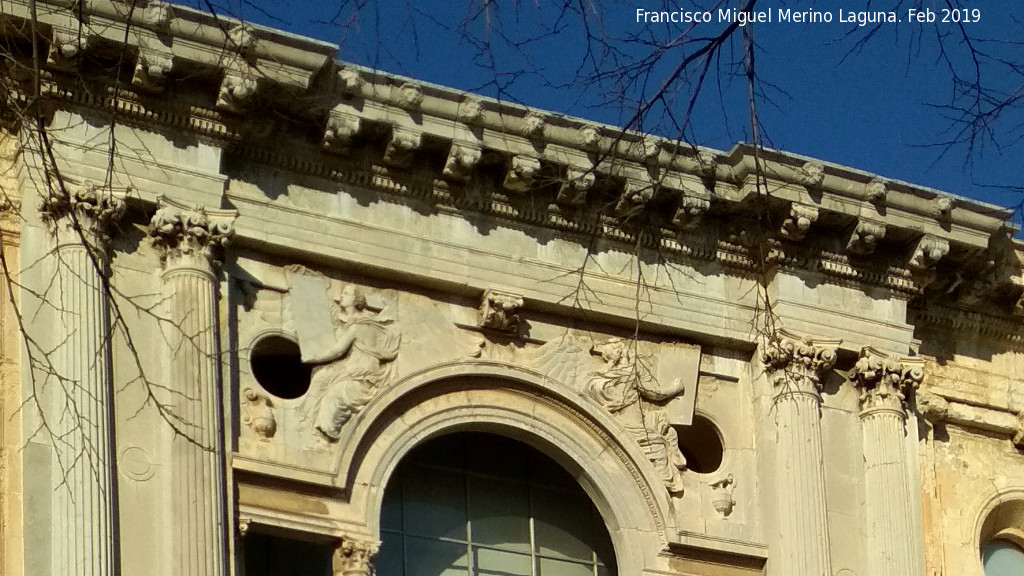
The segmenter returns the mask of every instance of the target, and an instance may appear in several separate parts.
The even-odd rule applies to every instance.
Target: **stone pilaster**
[[[177,564],[171,572],[185,576],[221,576],[226,574],[226,543],[229,532],[226,519],[218,335],[217,324],[217,276],[219,259],[233,232],[234,212],[185,208],[161,198],[161,205],[151,221],[149,232],[155,246],[162,250],[163,270],[163,294],[168,310],[168,327],[165,331],[167,386],[175,392],[173,425],[176,433],[170,466],[174,472],[171,515],[178,529],[172,557]]]
[[[774,407],[777,425],[776,498],[778,514],[778,567],[772,573],[782,575],[831,576],[830,543],[827,515],[820,426],[820,391],[824,375],[834,366],[838,341],[816,342],[781,333],[776,340],[765,347],[762,353],[762,360],[774,390]]]
[[[920,385],[923,375],[921,365],[905,364],[867,347],[862,352],[852,377],[860,393],[865,469],[867,529],[870,571],[872,575],[902,574],[917,576],[923,574],[923,567],[917,554],[913,536],[919,528],[920,523],[914,521],[911,505],[910,477],[905,446],[905,423],[906,417],[905,392]]]
[[[51,498],[51,570],[53,574],[74,574],[86,576],[114,576],[116,572],[116,497],[114,490],[113,406],[110,359],[108,294],[104,283],[108,273],[108,244],[113,225],[124,213],[124,202],[120,199],[87,183],[53,191],[42,203],[40,210],[55,238],[55,303],[57,325],[52,329],[63,337],[58,348],[49,356],[51,371],[48,385],[54,394],[51,413],[45,418],[53,445],[52,476],[58,485]]]

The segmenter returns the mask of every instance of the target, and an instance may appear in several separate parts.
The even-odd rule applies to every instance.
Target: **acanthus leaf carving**
[[[158,200],[160,205],[150,222],[148,232],[154,246],[161,249],[161,256],[165,264],[181,264],[187,261],[196,266],[217,266],[223,257],[223,252],[234,236],[234,220],[237,214],[233,211],[217,210],[208,210],[202,207],[187,208],[161,196]]]
[[[640,181],[632,179],[627,179],[622,192],[615,206],[614,211],[615,215],[620,219],[627,219],[632,217],[642,211],[653,198],[658,183],[652,181],[648,182]]]
[[[778,395],[796,392],[818,393],[822,386],[825,375],[835,364],[837,357],[837,351],[840,341],[817,341],[796,336],[780,329],[775,337],[762,349],[761,360]]]
[[[524,300],[520,295],[494,290],[488,290],[483,296],[480,308],[480,328],[516,335],[520,332],[520,320],[519,313],[524,305]]]
[[[39,208],[42,218],[53,226],[54,232],[58,236],[66,232],[81,233],[83,240],[97,248],[104,249],[109,242],[114,225],[124,215],[126,208],[122,195],[101,188],[90,181],[84,181],[80,184],[74,184],[66,179],[52,187],[48,195],[43,199]]]
[[[234,113],[242,113],[253,105],[258,91],[258,83],[255,73],[251,70],[243,68],[239,70],[231,70],[226,73],[219,89],[217,103],[218,108]]]
[[[332,576],[370,576],[374,575],[373,562],[379,550],[379,543],[363,540],[355,540],[344,537],[332,556]]]
[[[511,160],[510,168],[504,180],[504,188],[518,192],[525,192],[530,189],[537,174],[540,170],[541,164],[539,160],[528,156],[516,155]]]
[[[851,376],[858,389],[861,407],[863,411],[882,409],[901,412],[905,411],[907,393],[920,385],[923,379],[923,365],[910,359],[904,363],[872,348],[863,348]]]
[[[90,38],[85,25],[81,24],[77,29],[69,30],[54,28],[48,58],[48,64],[54,68],[63,69],[75,68],[83,53],[89,48]]]
[[[929,234],[924,234],[915,245],[909,260],[909,266],[914,270],[920,272],[925,272],[934,269],[938,262],[950,252],[950,245],[948,240]]]
[[[617,338],[592,346],[591,353],[599,355],[605,364],[604,368],[593,373],[585,387],[586,393],[617,418],[638,443],[670,493],[679,495],[685,490],[681,472],[686,466],[686,460],[679,448],[677,432],[670,424],[662,408],[657,405],[684,393],[685,386],[680,377],[666,384],[658,381],[650,366],[651,359],[638,354],[636,342]]]
[[[151,92],[159,92],[164,90],[167,78],[173,67],[173,57],[171,53],[155,50],[141,49],[139,53],[132,79],[133,85],[143,90]]]

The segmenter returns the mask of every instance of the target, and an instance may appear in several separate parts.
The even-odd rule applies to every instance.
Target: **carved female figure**
[[[380,386],[392,378],[401,336],[390,321],[378,318],[376,313],[368,309],[365,296],[353,285],[348,284],[332,294],[331,312],[337,341],[322,352],[308,353],[303,349],[303,362],[317,364],[313,369],[309,392],[297,410],[301,420],[311,420],[320,440],[336,441],[344,424],[373,398]]]

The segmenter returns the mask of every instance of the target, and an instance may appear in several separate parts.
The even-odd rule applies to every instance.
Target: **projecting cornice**
[[[165,3],[92,0],[81,10],[54,0],[37,2],[37,27],[47,55],[41,95],[56,106],[86,108],[115,114],[121,122],[172,132],[187,132],[225,147],[232,157],[455,210],[487,214],[499,218],[653,248],[746,271],[780,268],[808,271],[848,283],[883,287],[912,297],[930,290],[957,307],[1015,309],[1024,287],[1018,251],[1009,240],[1012,211],[828,163],[773,150],[755,150],[745,143],[721,152],[490,99],[336,61],[337,46]],[[29,37],[28,1],[6,2],[4,35]],[[12,78],[27,80],[31,53],[7,69]],[[132,69],[131,78],[112,76],[118,70]],[[19,97],[27,103],[30,82]]]

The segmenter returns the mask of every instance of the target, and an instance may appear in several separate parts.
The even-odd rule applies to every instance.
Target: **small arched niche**
[[[1017,576],[1024,573],[1024,499],[1009,499],[998,504],[988,513],[982,524],[980,536],[980,554],[984,576]]]
[[[481,432],[457,432],[429,439],[407,453],[389,479],[383,499],[380,526],[382,545],[376,561],[376,576],[614,576],[617,568],[609,532],[596,508],[578,482],[552,459],[526,444],[504,436]]]

